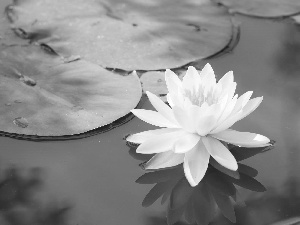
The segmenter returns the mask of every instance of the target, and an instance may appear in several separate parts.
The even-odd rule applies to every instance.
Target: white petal
[[[173,149],[175,143],[178,139],[181,136],[185,133],[183,130],[179,130],[179,131],[172,132],[156,136],[152,138],[147,140],[140,145],[138,147],[136,150],[137,153],[147,154],[158,153],[168,151]]]
[[[224,90],[224,93],[222,90],[222,95],[223,95],[227,94],[228,96],[228,100],[232,99],[235,93],[236,87],[237,86],[236,82],[233,82],[228,88]]]
[[[238,98],[235,106],[233,110],[232,111],[233,114],[238,112],[247,104],[251,97],[253,93],[253,91],[248,91]]]
[[[208,134],[215,125],[217,121],[217,118],[213,115],[209,115],[207,116],[200,116],[197,120],[197,132],[200,136],[204,136]]]
[[[170,108],[173,108],[174,104],[171,97],[169,93],[166,95],[166,96],[168,104],[172,107]]]
[[[223,121],[229,117],[236,103],[238,96],[239,95],[235,95],[233,98],[228,101],[223,112],[222,113],[222,114],[218,120],[218,124],[221,124]]]
[[[246,147],[260,147],[269,146],[270,144],[269,145],[270,140],[266,137],[262,135],[253,133],[245,132],[241,132],[229,129],[212,135],[210,135],[222,141],[236,145]]]
[[[216,80],[215,75],[213,69],[209,63],[207,63],[204,67],[200,73],[200,77],[202,81],[204,89],[204,94],[208,92],[213,88],[214,88],[216,84]]]
[[[233,71],[230,71],[226,73],[218,82],[218,84],[222,85],[223,89],[227,89],[234,81]]]
[[[263,99],[263,97],[258,97],[253,99],[252,99],[248,101],[248,103],[244,106],[242,110],[242,114],[240,115],[239,120],[240,120],[247,116],[255,110],[261,103]]]
[[[238,121],[242,114],[242,111],[241,111],[237,113],[229,116],[228,118],[221,123],[214,129],[210,131],[210,134],[215,134],[225,130],[232,126],[234,123]]]
[[[176,120],[183,129],[191,133],[195,133],[196,131],[195,121],[194,121],[196,117],[189,114],[191,114],[193,110],[188,108],[193,108],[193,109],[198,106],[195,106],[191,105],[191,106],[187,108],[188,107],[184,108],[185,109],[175,106],[173,108],[173,112]]]
[[[181,89],[182,89],[182,83],[181,81],[176,74],[172,71],[168,69],[167,69],[165,73],[165,77],[166,83],[169,93],[173,94],[177,94],[178,90]]]
[[[193,91],[197,90],[198,86],[199,86],[201,81],[200,82],[200,77],[198,72],[194,67],[190,66],[189,66],[185,76],[183,78],[182,84],[184,89],[187,90]]]
[[[236,171],[238,169],[238,165],[236,160],[229,150],[219,141],[209,136],[207,137],[203,137],[202,140],[207,150],[214,159],[220,164],[226,168],[232,170]]]
[[[146,122],[155,126],[162,127],[175,128],[179,127],[177,125],[171,122],[164,117],[162,115],[155,111],[150,110],[138,109],[135,109],[131,110],[131,112],[140,119]]]
[[[234,72],[230,71],[226,73],[218,82],[217,86],[222,86],[223,93],[222,94],[226,93],[231,92],[233,91],[233,95],[234,94],[236,86],[236,82],[235,84],[234,79],[233,73]]]
[[[177,124],[176,120],[175,119],[174,115],[171,108],[166,104],[158,97],[150,92],[147,91],[146,93],[148,97],[149,100],[155,109],[163,116],[172,123]]]
[[[179,138],[174,145],[174,152],[177,153],[184,153],[190,150],[199,142],[200,138],[200,136],[196,134],[188,133],[186,133]]]
[[[180,131],[179,130],[178,128],[160,128],[162,129],[150,130],[134,134],[131,135],[126,138],[127,141],[134,143],[140,144],[148,140],[149,139],[154,137],[160,135],[176,131]]]
[[[219,104],[215,104],[210,106],[203,104],[200,109],[196,112],[194,114],[194,123],[196,126],[196,130],[199,135],[204,136],[210,132],[216,125],[218,117],[219,117],[222,110],[222,106],[223,108],[225,106],[221,103]]]
[[[197,145],[191,150],[189,152],[185,153],[184,162],[184,171],[186,179],[187,179],[191,186],[196,186],[201,181],[205,174],[207,170],[210,156],[202,142],[203,141],[199,141]]]
[[[156,154],[146,163],[145,168],[146,169],[158,169],[175,166],[180,164],[183,163],[184,155],[185,154],[179,154],[175,153],[172,151],[169,151],[165,152]]]
[[[214,134],[215,134],[228,129],[229,128],[236,122],[242,119],[248,115],[256,109],[262,101],[263,99],[262,97],[258,97],[248,101],[248,103],[238,112],[234,114],[233,112],[227,119],[226,119],[221,123],[214,129],[209,133]]]

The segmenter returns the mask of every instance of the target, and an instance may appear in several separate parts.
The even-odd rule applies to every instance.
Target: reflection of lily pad
[[[140,69],[149,70],[178,67],[190,62],[210,56],[223,49],[231,40],[233,27],[231,19],[226,9],[208,1],[189,0],[191,1],[171,0],[160,1],[116,0],[111,1],[81,0],[68,1],[64,0],[28,0],[24,1],[17,1],[16,5],[10,7],[9,16],[15,26],[27,32],[27,37],[37,41],[46,43],[62,56],[79,55],[84,59],[98,64],[104,67],[117,68],[128,70]]]
[[[237,12],[243,14],[254,16],[263,17],[274,17],[287,16],[295,14],[300,12],[300,1],[298,0],[215,0],[213,1],[221,3],[223,4],[228,7],[229,7],[232,12]]]
[[[105,70],[94,64],[81,60],[66,63],[58,56],[46,54],[43,50],[36,46],[30,46],[24,47],[17,46],[13,47],[2,47],[0,53],[0,129],[5,132],[30,135],[53,136],[69,135],[82,133],[102,126],[110,123],[127,114],[130,110],[136,106],[140,99],[141,95],[141,88],[140,83],[136,75],[121,76]]]

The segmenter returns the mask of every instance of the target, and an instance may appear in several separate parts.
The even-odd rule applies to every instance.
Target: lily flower
[[[244,118],[256,109],[262,101],[264,97],[259,97],[250,99],[253,92],[249,91],[240,96],[234,95],[236,87],[232,71],[227,72],[217,83],[214,72],[210,64],[206,64],[200,73],[190,65],[182,81],[178,77],[175,73],[168,69],[165,71],[165,78],[168,90],[167,99],[169,105],[165,104],[160,98],[149,92],[146,92],[150,102],[157,111],[138,109],[130,110],[133,114],[142,120],[150,124],[160,127],[162,129],[151,130],[131,135],[127,139],[127,141],[139,144],[136,153],[149,154],[157,153],[145,164],[145,169],[158,169],[175,166],[183,163],[185,176],[191,186],[195,186],[201,181],[205,174],[208,167],[210,156],[214,158],[218,163],[227,168],[234,171],[238,170],[238,165],[236,159],[222,142],[245,147],[262,147],[270,145],[270,140],[266,137],[259,134],[238,131],[229,129],[234,123]]]

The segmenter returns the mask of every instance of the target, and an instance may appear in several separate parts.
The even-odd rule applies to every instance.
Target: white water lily
[[[256,109],[262,101],[263,97],[259,97],[251,99],[252,91],[248,91],[241,96],[235,95],[236,84],[233,79],[233,71],[226,73],[217,83],[214,72],[210,64],[206,64],[200,73],[190,65],[182,81],[170,70],[166,70],[165,75],[166,82],[168,89],[167,100],[170,107],[154,94],[147,92],[147,96],[154,107],[157,111],[138,109],[130,110],[134,115],[146,122],[156,126],[161,127],[161,129],[151,130],[131,135],[127,139],[127,141],[140,144],[136,151],[143,154],[151,154],[156,153],[146,164],[145,169],[157,169],[175,166],[183,163],[184,171],[186,177],[191,186],[195,186],[201,181],[205,174],[208,167],[210,155],[218,162],[218,163],[227,168],[234,171],[238,169],[237,161],[231,153],[220,141],[246,147],[259,147],[268,146],[270,141],[267,137],[258,134],[246,132],[241,132],[229,129],[234,123],[244,118]]]

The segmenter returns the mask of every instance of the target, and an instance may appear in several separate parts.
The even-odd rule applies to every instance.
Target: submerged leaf
[[[140,83],[136,75],[132,74],[127,76],[118,75],[103,69],[95,64],[82,60],[66,63],[58,56],[47,54],[37,46],[12,46],[10,47],[1,47],[0,58],[0,128],[2,132],[5,132],[28,135],[51,136],[57,136],[79,134],[109,124],[130,112],[139,102],[141,95],[141,88]]]
[[[223,4],[229,8],[232,12],[237,12],[243,14],[254,16],[263,17],[279,17],[292,15],[300,12],[300,1],[298,0],[215,0],[213,1],[218,2]]]
[[[51,47],[54,51],[63,56],[78,55],[84,59],[98,64],[104,67],[128,70],[150,70],[179,67],[193,61],[205,58],[218,52],[228,45],[232,38],[233,26],[230,16],[225,8],[209,1],[189,0],[191,1],[171,0],[160,1],[118,0],[107,1],[103,0],[75,0],[71,1],[65,0],[27,0],[25,1],[16,1],[9,14],[14,26],[27,32],[27,37],[33,41],[45,43]]]

